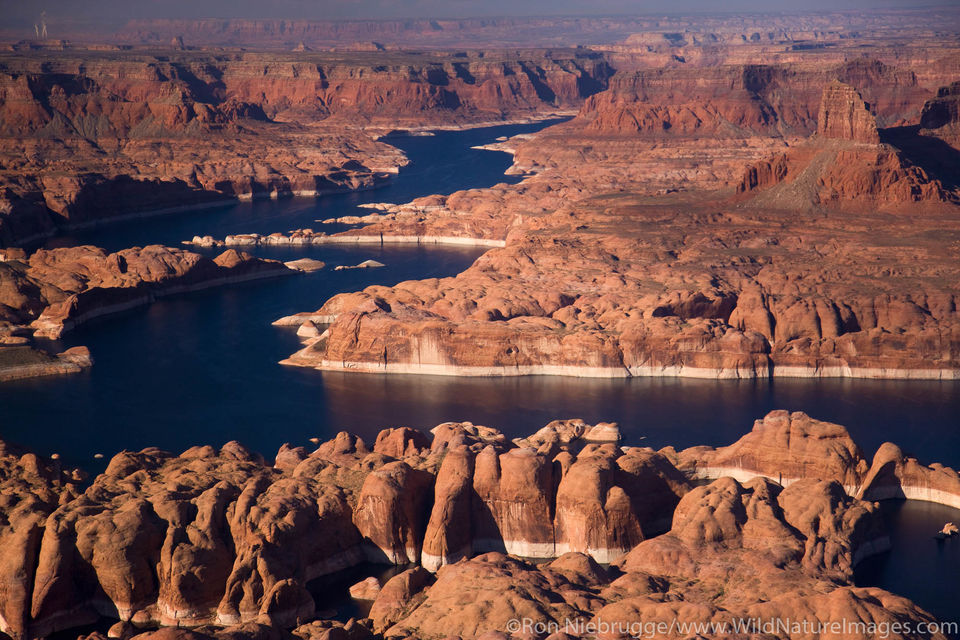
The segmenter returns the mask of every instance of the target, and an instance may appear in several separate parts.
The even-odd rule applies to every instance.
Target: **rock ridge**
[[[562,419],[512,443],[494,429],[466,423],[443,423],[429,435],[407,428],[383,429],[372,446],[344,432],[311,451],[285,444],[271,462],[231,441],[219,449],[199,445],[177,455],[154,448],[116,454],[103,473],[84,486],[84,474],[0,444],[0,469],[4,588],[0,590],[1,631],[15,638],[36,637],[90,622],[103,615],[120,619],[130,635],[146,624],[195,629],[200,634],[235,628],[242,638],[257,626],[306,634],[306,625],[323,625],[307,586],[314,578],[356,565],[369,557],[402,565],[418,563],[374,589],[370,617],[356,633],[429,638],[454,631],[466,639],[497,628],[523,608],[596,618],[644,619],[671,600],[658,596],[673,590],[698,608],[670,612],[687,616],[806,612],[859,619],[929,620],[928,615],[908,601],[881,590],[852,587],[852,567],[887,544],[873,499],[901,498],[935,500],[960,507],[960,475],[941,465],[924,467],[889,443],[882,446],[870,466],[843,427],[777,410],[756,422],[752,431],[729,447],[676,450],[620,446],[617,426]],[[466,598],[489,603],[476,610],[454,605]],[[533,566],[517,556],[552,561]],[[718,591],[721,581],[741,587]],[[549,600],[561,608],[539,608]]]

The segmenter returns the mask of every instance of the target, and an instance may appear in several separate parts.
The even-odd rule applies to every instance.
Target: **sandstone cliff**
[[[871,500],[895,499],[904,498],[930,501],[960,508],[960,475],[954,470],[939,464],[924,465],[906,455],[893,443],[883,443],[870,463],[843,426],[814,420],[801,412],[776,411],[755,422],[752,431],[732,445],[716,449],[696,447],[679,452],[676,462],[680,469],[693,471],[698,478],[732,477],[745,482],[757,477],[766,477],[786,486],[802,480],[828,480],[840,484],[848,494]]]
[[[802,209],[813,206],[837,204],[862,206],[865,201],[872,201],[879,207],[890,207],[915,202],[940,202],[957,197],[945,189],[943,183],[912,162],[904,151],[888,144],[882,144],[874,116],[859,94],[849,85],[835,82],[824,88],[818,119],[818,129],[815,137],[794,149],[749,167],[737,188],[738,193],[750,193],[776,187],[753,201],[754,206],[792,207]],[[915,144],[916,135],[897,135],[900,129],[885,137],[899,144]],[[936,159],[931,157],[918,158],[915,153],[914,160],[928,164]],[[928,114],[931,108],[925,104],[923,112]]]
[[[639,198],[618,196],[567,207],[546,215],[529,214],[528,221],[511,229],[503,248],[494,248],[458,277],[405,283],[337,296],[303,319],[332,324],[285,363],[327,369],[467,375],[519,375],[541,373],[581,376],[677,375],[707,377],[801,376],[952,377],[958,368],[956,294],[946,273],[954,271],[950,237],[931,235],[924,230],[952,224],[950,211],[930,211],[921,218],[879,213],[836,216],[823,212],[802,217],[755,209],[722,213],[697,213],[697,201],[677,199],[675,205],[653,205]],[[899,248],[888,245],[890,232],[914,248],[910,265],[903,264]]]
[[[956,166],[951,155],[924,153],[930,143],[945,145],[937,130],[902,127],[879,129],[865,102],[850,86],[833,82],[820,92],[821,132],[790,146],[757,130],[742,138],[711,138],[695,132],[673,139],[668,131],[653,142],[631,133],[616,133],[585,163],[552,154],[561,140],[576,139],[575,120],[517,142],[516,166],[539,172],[518,184],[419,199],[355,221],[361,227],[319,242],[414,240],[482,243],[494,248],[456,278],[402,284],[335,296],[315,312],[283,319],[282,323],[323,322],[331,326],[284,363],[325,369],[477,375],[553,374],[587,376],[678,375],[704,377],[823,376],[954,378],[958,375],[958,324],[952,236],[933,231],[955,228]],[[713,190],[724,167],[742,166],[742,156],[764,149],[757,140],[773,141],[784,150],[746,169],[733,202]],[[708,157],[690,156],[698,169],[684,174],[675,155],[713,146]],[[681,193],[652,189],[678,175],[700,187]],[[619,151],[639,146],[657,155],[627,157]],[[738,139],[740,162],[724,147]]]
[[[374,135],[402,127],[457,126],[539,116],[578,107],[585,96],[603,88],[611,71],[600,55],[581,50],[478,53],[461,57],[449,54],[355,55],[173,52],[170,56],[130,52],[98,53],[70,50],[46,55],[4,54],[0,68],[0,247],[35,241],[62,227],[72,227],[124,215],[171,210],[223,199],[309,195],[377,186],[407,161],[397,149],[376,141],[361,128],[375,127]]]

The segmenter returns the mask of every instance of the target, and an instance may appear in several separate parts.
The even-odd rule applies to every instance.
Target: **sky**
[[[34,21],[45,10],[50,21],[57,20],[104,22],[115,24],[134,18],[189,18],[212,17],[336,19],[363,19],[429,17],[439,18],[491,16],[568,15],[594,15],[736,11],[793,11],[799,8],[807,10],[859,10],[875,8],[910,8],[919,4],[960,7],[960,0],[795,0],[0,0],[0,28]]]

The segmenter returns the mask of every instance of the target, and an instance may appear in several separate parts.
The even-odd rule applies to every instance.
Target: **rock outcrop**
[[[813,419],[801,412],[776,411],[755,422],[752,431],[733,444],[718,449],[694,448],[680,452],[680,469],[694,469],[697,476],[705,478],[732,477],[742,482],[746,482],[757,476],[770,478],[787,487],[798,480],[820,479],[838,482],[851,496],[857,492],[868,466],[860,449],[853,441],[843,426]]]
[[[576,454],[571,453],[569,445],[559,448],[554,442],[536,449],[516,448],[500,453],[489,444],[476,454],[464,446],[449,448],[437,475],[433,512],[427,525],[421,563],[432,570],[478,552],[499,551],[532,558],[550,558],[571,551],[584,552],[605,563],[621,556],[637,542],[664,529],[663,515],[689,487],[686,479],[661,455],[649,450],[632,449],[626,453],[611,445],[588,444]]]
[[[859,93],[850,85],[836,81],[824,88],[817,120],[817,135],[826,139],[835,139],[868,144],[879,144],[880,140],[875,117],[870,111],[869,105],[865,103]]]
[[[882,144],[875,117],[857,91],[849,85],[834,81],[823,89],[816,136],[801,146],[749,166],[737,187],[737,192],[747,194],[775,187],[751,202],[752,206],[794,207],[803,209],[831,204],[849,207],[869,201],[880,207],[902,207],[905,203],[941,202],[954,197],[939,180],[932,177],[924,168],[913,163],[904,151],[887,144]],[[925,104],[923,113],[930,113]],[[903,136],[894,138],[898,144]]]
[[[75,373],[90,367],[94,361],[86,347],[74,347],[58,354],[52,354],[31,341],[31,337],[55,339],[83,322],[150,303],[158,297],[236,282],[291,274],[296,272],[277,261],[261,259],[229,248],[213,259],[179,249],[153,245],[109,253],[97,247],[83,246],[36,251],[28,257],[24,251],[0,263],[0,381],[49,375]]]
[[[916,458],[906,456],[898,446],[888,442],[883,444],[877,451],[868,472],[864,475],[857,495],[868,500],[897,499],[902,498],[934,502],[960,508],[960,473],[949,467],[935,463],[928,466],[919,463]]]
[[[0,319],[6,332],[17,331],[16,327],[28,326],[37,337],[55,338],[88,319],[145,304],[160,296],[227,283],[294,273],[281,263],[252,257],[248,254],[229,249],[212,259],[179,249],[153,245],[109,253],[92,245],[36,251],[28,258],[0,263]]]
[[[938,90],[936,97],[926,102],[921,113],[920,124],[921,129],[939,129],[945,127],[955,127],[960,124],[960,80]]]
[[[729,477],[687,493],[677,506],[669,533],[639,544],[611,569],[604,569],[584,554],[568,553],[550,563],[535,566],[495,552],[440,568],[435,583],[410,599],[417,607],[384,630],[385,637],[440,637],[453,633],[468,639],[495,633],[517,638],[526,633],[563,633],[569,637],[584,637],[605,623],[611,637],[661,628],[655,625],[684,624],[686,634],[727,637],[736,621],[760,615],[810,620],[814,624],[929,621],[933,619],[908,601],[878,589],[855,588],[849,585],[850,570],[860,550],[879,544],[874,505],[845,496],[839,483],[804,481],[785,489],[759,478],[743,486]],[[530,629],[517,625],[526,618]],[[867,631],[853,637],[870,637]]]
[[[0,382],[27,378],[78,373],[92,366],[93,362],[89,349],[81,346],[69,348],[59,353],[53,353],[31,344],[29,338],[23,335],[8,335],[0,339]]]
[[[890,444],[882,446],[870,470],[843,428],[796,414],[773,412],[736,444],[715,450],[699,447],[680,452],[588,442],[584,435],[611,432],[576,420],[554,422],[530,437],[510,444],[497,431],[467,423],[446,423],[434,429],[433,438],[409,429],[385,429],[372,450],[360,439],[343,432],[311,452],[284,444],[272,465],[233,441],[220,448],[198,446],[176,455],[153,448],[117,454],[104,471],[85,487],[83,474],[8,447],[0,447],[0,538],[5,550],[0,569],[0,631],[15,638],[39,637],[107,617],[119,619],[110,637],[130,638],[145,626],[161,625],[158,636],[246,638],[249,633],[305,638],[434,637],[454,633],[469,639],[491,631],[514,633],[507,621],[526,617],[546,624],[571,619],[638,621],[674,615],[689,623],[801,612],[818,620],[930,620],[916,605],[884,591],[851,587],[852,568],[864,557],[887,547],[874,499],[906,497],[958,504],[960,475],[942,466],[923,467]],[[312,580],[367,560],[416,565],[381,583],[373,577],[352,586],[353,596],[372,602],[368,620],[342,625],[321,619],[309,587]],[[534,567],[516,556],[553,560]],[[770,478],[772,468],[790,472],[779,482]],[[694,489],[690,478],[718,477]]]
[[[304,587],[311,578],[353,565],[360,559],[358,531],[351,525],[351,487],[342,477],[359,472],[363,454],[341,454],[334,461],[318,452],[286,472],[265,466],[262,459],[231,442],[219,450],[199,446],[176,456],[157,450],[118,454],[82,496],[63,504],[48,517],[37,550],[28,629],[43,634],[82,623],[103,614],[140,624],[152,622],[166,625],[237,624],[255,621],[285,626],[313,617],[313,601]],[[25,627],[6,629],[19,637]]]
[[[960,373],[956,289],[949,284],[954,262],[951,240],[933,230],[956,227],[956,163],[945,162],[936,176],[911,160],[926,157],[919,146],[910,152],[875,140],[876,126],[863,101],[850,86],[832,82],[822,94],[821,133],[748,167],[732,201],[711,191],[651,192],[648,177],[633,177],[639,161],[618,155],[604,142],[605,157],[588,163],[566,157],[545,159],[542,150],[578,137],[571,121],[518,143],[517,164],[526,156],[540,173],[519,184],[420,199],[357,222],[365,226],[318,241],[353,242],[395,239],[485,243],[494,248],[456,278],[402,284],[335,296],[317,311],[284,318],[281,323],[319,322],[331,325],[283,363],[322,369],[458,375],[511,375],[755,377],[786,376],[955,379]],[[654,142],[612,130],[613,144],[634,150],[652,143],[658,152],[649,161],[674,175],[678,170],[666,156],[687,144],[716,151],[720,142],[705,136],[658,137]],[[763,146],[742,143],[771,133],[741,131],[722,139],[754,152]],[[672,76],[666,73],[648,79],[635,90],[671,94],[653,81]],[[890,234],[908,238],[898,249],[889,245]],[[722,82],[703,89],[722,95]],[[744,87],[751,76],[734,76]]]
[[[695,447],[679,452],[675,459],[677,467],[700,478],[733,477],[744,483],[759,476],[789,487],[799,481],[824,480],[838,483],[849,494],[866,500],[913,499],[960,507],[960,472],[936,463],[927,466],[904,454],[898,446],[889,442],[881,445],[870,464],[843,426],[813,419],[801,412],[774,411],[755,423],[752,431],[733,444],[715,449],[708,447]]]
[[[330,323],[326,331],[283,362],[294,365],[341,370],[459,375],[685,376],[712,377],[823,376],[954,378],[960,370],[960,322],[948,273],[957,275],[949,237],[927,232],[954,224],[951,210],[929,210],[922,218],[875,212],[836,216],[825,210],[798,217],[755,207],[710,214],[691,196],[669,205],[652,204],[643,197],[616,196],[562,207],[510,228],[503,248],[494,248],[458,277],[402,284],[335,296],[315,311],[283,320],[295,326],[307,321]],[[913,250],[911,262],[903,263],[902,250],[888,244],[889,233],[897,233]]]
[[[586,95],[602,88],[612,71],[600,55],[586,50],[480,53],[461,58],[448,54],[406,54],[395,64],[383,64],[380,58],[345,59],[338,54],[173,52],[171,56],[126,52],[96,52],[96,64],[87,64],[88,52],[70,49],[51,60],[28,51],[3,54],[0,89],[0,247],[33,242],[56,231],[125,216],[176,210],[226,199],[313,195],[378,186],[407,161],[400,151],[373,138],[400,127],[458,126],[543,116],[554,111],[576,109]]]

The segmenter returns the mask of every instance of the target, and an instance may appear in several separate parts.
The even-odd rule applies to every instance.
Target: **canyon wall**
[[[684,376],[729,378],[783,376],[955,379],[960,373],[954,236],[940,231],[956,227],[958,149],[951,146],[950,87],[916,108],[911,101],[887,101],[888,122],[924,114],[934,129],[916,124],[879,128],[876,115],[856,87],[831,78],[838,69],[810,77],[822,80],[816,103],[783,98],[806,114],[796,119],[762,97],[769,74],[761,68],[705,71],[696,83],[691,72],[661,71],[632,75],[629,110],[655,104],[649,120],[635,118],[602,132],[596,122],[623,123],[622,110],[606,119],[585,117],[611,95],[625,95],[614,77],[611,89],[589,99],[580,116],[536,135],[502,143],[515,150],[515,170],[537,172],[519,184],[420,199],[356,220],[360,227],[339,235],[342,240],[477,238],[495,247],[457,278],[406,283],[337,296],[302,318],[331,324],[284,363],[323,369],[461,375]],[[916,88],[915,76],[902,70],[884,70],[874,92],[893,94],[897,81]],[[786,138],[780,129],[790,121],[810,135]],[[868,61],[841,67],[845,71],[885,69]]]
[[[399,151],[373,138],[396,127],[470,126],[480,122],[543,117],[547,114],[577,108],[585,96],[603,88],[611,71],[603,58],[588,51],[535,51],[452,54],[345,55],[172,52],[168,55],[72,50],[61,52],[3,54],[0,69],[0,247],[36,241],[58,230],[132,214],[172,210],[226,199],[318,194],[378,186],[407,161]]]

